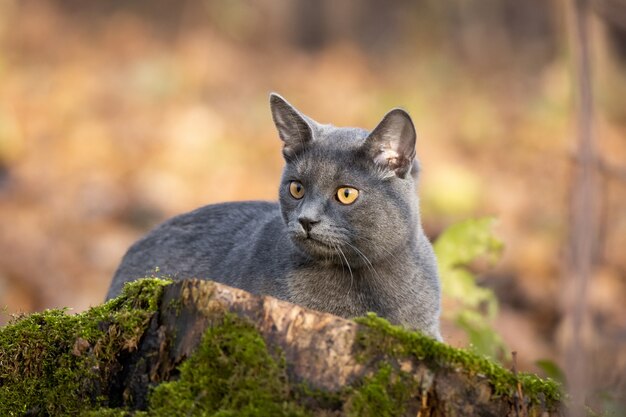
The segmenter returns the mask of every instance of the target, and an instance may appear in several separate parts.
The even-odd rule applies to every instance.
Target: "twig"
[[[519,396],[520,387],[519,380],[517,386],[518,390],[513,396],[515,404],[514,405],[516,417],[520,417],[519,415],[519,411],[520,407],[519,402],[521,398],[520,394]],[[516,360],[517,352],[513,350],[512,355],[512,371],[515,377],[517,378],[517,367]]]
[[[521,416],[526,417],[528,414],[521,384],[522,383],[518,380],[516,385],[517,391],[514,397],[516,401],[515,408],[516,412],[516,416],[520,417],[519,410],[523,411]],[[517,351],[511,352],[512,358],[512,371],[517,379]],[[517,402],[519,399],[519,405]]]
[[[421,405],[416,417],[425,417],[427,416],[429,411],[428,402],[428,391],[424,390],[422,393],[421,401]]]
[[[586,364],[586,357],[581,333],[581,329],[587,306],[586,293],[592,271],[595,248],[595,244],[598,240],[598,202],[601,201],[597,185],[597,153],[593,133],[593,102],[591,78],[590,49],[588,26],[589,5],[588,0],[567,0],[571,13],[572,51],[577,78],[576,82],[578,91],[577,124],[578,133],[576,158],[578,163],[575,167],[571,192],[571,218],[569,242],[569,258],[566,287],[571,288],[571,294],[565,294],[565,323],[571,327],[572,339],[568,341],[564,348],[566,356],[566,370],[570,384],[571,404],[571,417],[580,417],[584,415],[584,401],[587,390],[585,374]]]

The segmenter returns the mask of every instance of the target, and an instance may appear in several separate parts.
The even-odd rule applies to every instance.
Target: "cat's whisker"
[[[392,258],[397,261],[399,261],[399,260],[398,256],[387,249],[384,248],[379,245],[375,246],[387,254]],[[356,235],[358,236],[354,236],[355,239],[364,241],[370,243],[376,244],[376,242],[371,239],[367,238],[363,236],[360,236]]]
[[[343,245],[345,244],[351,247],[354,251],[365,263],[365,265],[371,273],[372,272],[382,283],[383,281],[378,272],[374,267],[372,263],[366,255],[359,249],[354,245],[345,240],[345,235],[349,234],[349,230],[345,228],[338,226],[334,226],[329,232],[327,236],[328,237],[332,238],[335,243],[339,245]],[[334,233],[336,229],[341,233]],[[385,260],[391,265],[388,259]]]
[[[386,250],[382,248],[379,248],[386,252],[389,256],[382,256],[381,258],[377,259],[377,262],[384,262],[388,265],[392,267],[394,266],[393,260],[397,260],[397,257],[393,254]],[[356,246],[349,244],[351,243],[345,242],[354,248],[356,250]],[[371,260],[369,264],[372,264]],[[392,258],[394,259],[389,259]]]
[[[342,267],[342,271],[344,271],[343,259],[342,258],[339,254],[338,250],[337,245],[330,242],[329,244],[333,250],[333,259],[335,254],[336,254],[339,260]]]
[[[374,273],[378,278],[381,282],[383,281],[379,273],[377,272],[372,263],[366,255],[360,250],[355,246],[349,243],[350,242],[344,242],[353,249],[366,263],[366,265],[370,271]]]
[[[339,259],[342,267],[342,272],[344,269],[343,262],[340,256],[338,254],[335,245],[331,244],[330,245],[333,250],[333,252],[329,254],[328,253],[328,258],[326,258],[327,262],[333,264],[335,263],[335,255]]]
[[[342,269],[342,275],[346,274],[345,273],[345,270],[343,262],[343,258],[342,260],[341,256],[338,256]],[[334,251],[339,255],[338,249],[337,245],[332,244],[334,245],[332,245]]]
[[[373,268],[373,266],[371,262],[364,253],[355,246],[349,243],[350,242],[346,242],[344,243],[351,247],[360,258],[364,260],[367,267],[369,268]]]
[[[352,270],[346,256],[345,255],[339,246],[336,246],[339,252],[343,257],[345,261],[349,271],[351,280],[350,282],[350,286],[348,292],[349,293],[351,292],[353,284],[354,279],[353,275]]]

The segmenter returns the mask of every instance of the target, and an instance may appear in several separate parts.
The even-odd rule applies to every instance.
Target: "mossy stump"
[[[68,315],[61,311],[50,311],[23,317],[0,330],[0,416],[42,415],[141,416],[453,416],[560,416],[560,388],[556,383],[523,373],[513,374],[494,363],[463,350],[455,349],[417,333],[404,330],[372,315],[353,321],[310,310],[269,297],[259,297],[234,288],[208,281],[188,280],[170,283],[156,279],[146,279],[128,285],[121,297],[77,315]]]

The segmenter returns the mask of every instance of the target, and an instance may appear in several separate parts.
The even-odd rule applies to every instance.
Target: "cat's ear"
[[[279,95],[275,93],[270,93],[270,105],[273,119],[280,137],[284,144],[283,151],[284,158],[288,160],[303,150],[312,139],[312,132],[311,127],[306,119],[306,116],[302,115],[299,111]]]
[[[416,132],[412,121],[408,113],[401,109],[397,108],[387,113],[382,120],[366,139],[363,145],[368,155],[376,164],[392,171],[399,177],[404,178],[412,170],[415,153]]]

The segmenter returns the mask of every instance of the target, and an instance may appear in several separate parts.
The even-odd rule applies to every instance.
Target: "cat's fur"
[[[195,277],[214,280],[258,294],[266,294],[311,308],[346,317],[360,316],[372,311],[396,323],[420,330],[439,339],[440,290],[436,262],[431,245],[422,230],[414,179],[418,167],[414,160],[416,135],[410,116],[401,109],[391,110],[371,133],[359,128],[341,128],[320,124],[303,115],[278,95],[272,93],[270,100],[273,118],[284,145],[283,152],[286,163],[279,189],[279,204],[266,202],[245,202],[210,205],[168,220],[132,246],[124,257],[113,279],[107,298],[118,296],[124,283],[148,275],[157,268],[159,273],[177,278]],[[354,204],[342,205],[336,198],[337,188],[348,185],[360,191]],[[298,181],[304,186],[304,197],[296,200],[289,192],[290,181]]]

